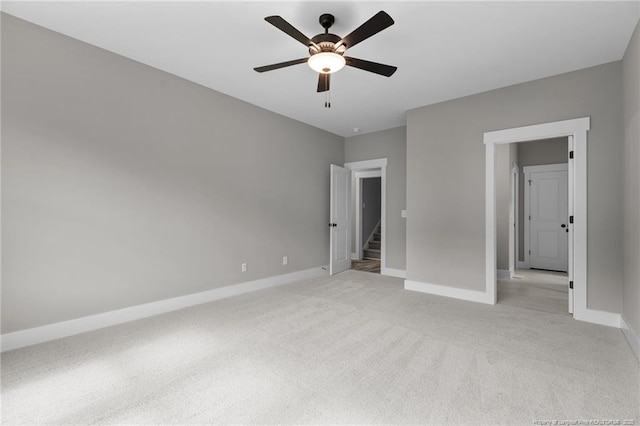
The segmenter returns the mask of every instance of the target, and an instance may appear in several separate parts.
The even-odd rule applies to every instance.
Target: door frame
[[[515,271],[518,267],[519,259],[519,196],[520,198],[519,189],[519,173],[520,169],[517,163],[515,161],[512,166],[511,175],[511,193],[513,198],[512,200],[512,211],[513,217],[510,224],[512,227],[512,231],[511,240],[512,248],[510,256],[513,256],[513,262],[510,261],[509,267],[511,279],[515,275]]]
[[[530,213],[530,186],[526,184],[530,179],[530,173],[543,172],[567,171],[567,179],[569,175],[568,168],[568,163],[560,163],[558,164],[524,166],[523,171],[525,180],[524,191],[524,206],[523,217],[526,218]],[[526,268],[530,268],[530,221],[525,218],[524,229],[524,262]],[[571,212],[571,201],[569,198],[569,193],[568,191],[567,196],[568,207],[567,211]],[[567,180],[567,184],[569,187],[569,180]]]
[[[379,170],[381,179],[381,266],[380,270],[382,275],[389,275],[386,269],[386,176],[387,158],[376,159],[344,163],[344,167],[352,171],[352,178],[357,173],[370,172]],[[360,213],[359,212],[360,209],[356,209],[356,220],[359,220]],[[356,233],[359,234],[359,221],[356,225]],[[356,191],[358,193],[359,185],[356,185]],[[360,206],[361,204],[361,197],[360,199]]]
[[[494,304],[497,302],[496,261],[497,257],[496,230],[496,152],[495,145],[561,137],[572,137],[573,159],[568,161],[569,193],[569,215],[574,217],[574,223],[569,226],[569,247],[573,242],[573,251],[570,247],[569,278],[573,283],[574,318],[595,323],[619,326],[619,317],[610,313],[588,309],[587,298],[587,133],[590,128],[590,116],[574,119],[552,122],[488,132],[484,133],[485,155],[485,245],[486,262],[485,267],[485,284],[487,299]]]
[[[352,179],[355,179],[355,252],[352,251],[351,255],[352,259],[362,260],[363,256],[363,252],[362,247],[363,243],[362,226],[361,228],[362,220],[362,191],[363,179],[369,178],[382,177],[381,169],[373,169],[375,170],[361,171],[352,171]],[[381,187],[381,203],[382,201],[382,185]],[[381,205],[381,211],[382,209],[382,203]]]

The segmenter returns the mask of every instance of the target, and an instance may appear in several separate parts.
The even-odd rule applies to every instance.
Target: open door
[[[351,268],[351,259],[350,255],[351,251],[350,224],[350,207],[351,171],[335,165],[330,165],[330,220],[329,224],[330,230],[330,276]]]

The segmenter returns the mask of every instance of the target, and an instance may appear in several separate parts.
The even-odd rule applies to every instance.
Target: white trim
[[[567,136],[573,136],[574,159],[569,163],[569,173],[573,173],[574,179],[573,203],[574,213],[574,222],[569,237],[573,237],[574,247],[573,279],[574,283],[574,318],[585,321],[593,319],[608,326],[612,318],[608,315],[593,314],[587,307],[587,144],[587,132],[590,128],[590,117],[574,119],[533,125],[484,133],[486,172],[485,181],[486,209],[485,213],[486,291],[487,297],[496,304],[497,298],[496,271],[496,249],[495,144],[501,144]]]
[[[395,269],[391,268],[386,268],[382,269],[381,267],[381,275],[391,276],[401,278],[406,278],[406,270]]]
[[[640,362],[640,340],[633,330],[630,328],[622,316],[620,318],[620,327],[622,330],[624,335],[636,357]]]
[[[362,209],[358,207],[362,206],[362,197],[363,181],[357,178],[356,173],[352,171],[352,183],[355,187],[355,203],[353,203],[354,210],[355,224],[354,223],[355,229],[352,231],[356,233],[354,239],[355,247],[351,248],[355,250],[356,258],[358,260],[363,260],[363,253],[361,241],[362,238],[361,233],[361,220]],[[353,202],[350,199],[349,202]],[[351,238],[351,235],[348,237]]]
[[[386,202],[386,174],[387,158],[378,159],[344,163],[344,167],[355,172],[369,171],[377,169],[380,169],[381,185],[381,265],[381,270],[386,269],[386,217],[387,213]],[[356,252],[361,256],[362,253],[361,248],[356,247]],[[356,220],[358,220],[359,214],[356,214]],[[358,185],[356,185],[357,191],[358,189]],[[356,212],[360,211],[356,208]],[[358,228],[356,231],[358,236]],[[361,200],[357,201],[361,203]]]
[[[558,163],[560,164],[540,165],[527,166],[523,167],[524,181],[524,205],[523,218],[527,218],[524,221],[524,240],[523,244],[524,254],[524,264],[526,264],[528,269],[530,266],[530,253],[531,249],[530,244],[530,220],[527,219],[530,215],[530,195],[531,187],[528,183],[531,179],[531,173],[563,171],[568,171],[568,163]],[[570,188],[567,194],[569,206],[570,204],[569,193],[571,193]],[[567,208],[567,215],[570,215],[571,208]]]
[[[553,138],[571,135],[577,132],[585,132],[590,129],[590,117],[583,117],[574,119],[538,124],[527,126],[489,132],[484,133],[484,144],[500,144]]]
[[[323,266],[262,279],[227,286],[206,291],[144,304],[52,324],[4,334],[1,337],[1,351],[3,352],[78,334],[131,321],[181,309],[217,300],[272,287],[315,278],[327,275],[328,266]]]
[[[575,241],[573,231],[571,226],[569,226],[568,247],[568,278],[569,282],[573,281],[574,273],[574,263],[575,259],[574,254],[574,247]],[[570,218],[574,213],[574,187],[575,177],[574,179],[575,168],[571,168],[571,172],[567,171],[568,183],[568,211],[567,213]],[[573,315],[574,311],[574,290],[569,287],[568,290],[568,313]],[[567,156],[570,160],[570,154],[573,150],[574,143],[573,142],[573,136],[569,135],[567,139]]]
[[[557,163],[559,164],[536,165],[527,166],[523,167],[523,171],[524,175],[528,177],[532,173],[543,172],[566,171],[568,170],[568,163]]]
[[[514,270],[510,269],[509,270],[505,269],[497,269],[497,279],[510,279],[512,278],[514,274]]]
[[[581,321],[602,325],[617,328],[621,328],[621,315],[617,313],[613,313],[609,312],[596,310],[587,308],[579,313],[574,313],[574,318]],[[574,284],[574,291],[575,289],[575,282]]]
[[[517,264],[517,269],[529,269],[529,267],[526,263],[522,261],[518,261]]]
[[[355,172],[358,177],[362,179],[366,178],[370,178],[381,177],[381,169],[377,169],[375,170],[359,171],[355,171]]]
[[[359,258],[357,253],[353,252],[351,254],[351,259],[354,260],[360,260],[360,258]]]
[[[510,183],[512,187],[509,192],[513,195],[512,203],[513,201],[512,210],[513,218],[509,225],[511,229],[510,241],[513,245],[513,253],[509,253],[509,257],[513,256],[513,262],[510,262],[509,267],[515,271],[519,261],[519,200],[520,196],[519,191],[519,173],[520,169],[517,163],[513,162],[512,166]]]
[[[363,161],[349,162],[344,164],[344,167],[353,170],[363,170],[381,168],[387,166],[387,158],[380,158],[382,159],[367,160]]]
[[[354,205],[355,227],[355,259],[352,254],[352,259],[358,260],[362,260],[364,255],[363,252],[363,247],[361,225],[362,207],[362,193],[363,183],[362,179],[377,177],[382,177],[382,173],[380,168],[376,169],[359,171],[352,169],[352,181],[355,186],[355,201]],[[346,163],[344,167],[348,169],[350,168],[345,166],[348,164],[352,165],[356,163]],[[382,190],[381,192],[381,198],[382,196]]]
[[[442,285],[432,284],[408,280],[405,280],[404,285],[405,290],[408,290],[425,293],[441,296],[488,304],[494,304],[493,299],[485,292],[459,288]]]
[[[487,133],[485,133],[485,190],[485,268],[486,280],[485,287],[486,297],[492,300],[493,304],[497,303],[497,237],[496,233],[497,225],[496,205],[495,162],[496,162],[495,147],[494,143],[487,143]]]

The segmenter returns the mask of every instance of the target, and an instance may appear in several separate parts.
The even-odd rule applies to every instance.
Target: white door
[[[529,239],[530,243],[529,266],[533,268],[566,272],[568,268],[568,177],[566,165],[557,165],[565,170],[533,171],[529,174],[529,223]],[[546,166],[550,170],[554,166]]]
[[[351,268],[351,264],[351,242],[349,226],[350,224],[350,208],[349,204],[351,184],[351,171],[335,165],[330,165],[331,174],[330,183],[330,219],[329,223],[330,231],[330,276]]]

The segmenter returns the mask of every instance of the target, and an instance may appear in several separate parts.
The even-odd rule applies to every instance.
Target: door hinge
[[[569,223],[572,224],[574,223],[574,217],[572,214],[569,218]]]
[[[532,180],[528,180],[529,186],[533,185],[532,184]]]
[[[574,157],[574,152],[573,150],[569,152],[569,159],[573,159]]]
[[[529,255],[531,255],[531,250],[529,250]]]
[[[529,220],[531,220],[531,216],[529,214],[528,219]]]
[[[573,289],[573,281],[569,281],[569,289]]]

